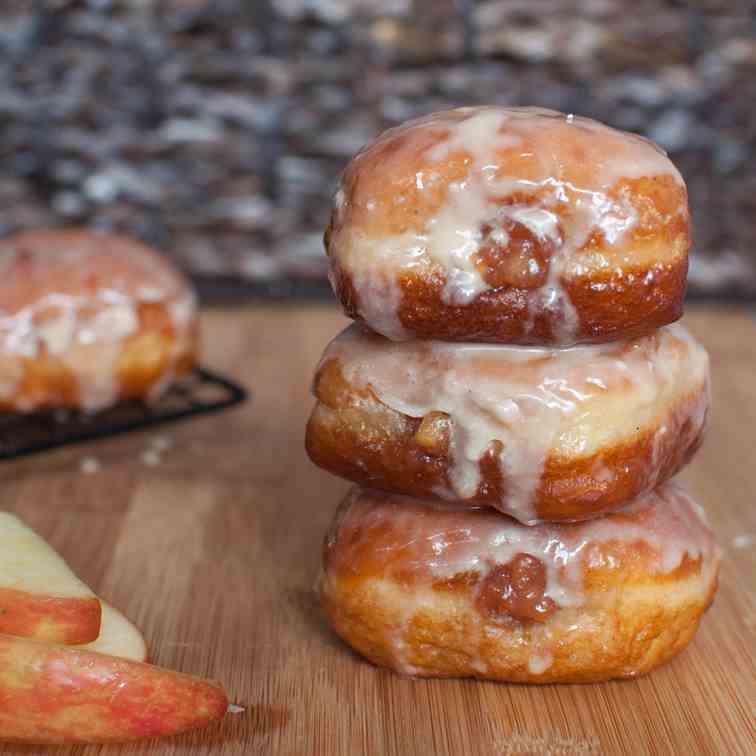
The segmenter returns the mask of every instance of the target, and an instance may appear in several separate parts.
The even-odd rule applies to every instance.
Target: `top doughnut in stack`
[[[354,158],[343,174],[326,240],[334,287],[348,315],[395,341],[415,338],[552,347],[638,337],[678,319],[682,313],[690,236],[686,188],[678,171],[660,148],[641,137],[610,128],[591,120],[533,108],[464,108],[435,114],[388,131]]]

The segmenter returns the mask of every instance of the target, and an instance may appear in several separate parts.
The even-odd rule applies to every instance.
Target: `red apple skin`
[[[95,597],[60,597],[31,593],[26,591],[8,588],[0,588],[0,634],[6,634],[68,645],[80,644],[92,642],[99,636],[101,619],[101,608],[99,600]]]
[[[227,696],[216,683],[147,664],[60,646],[52,646],[23,638],[0,636],[0,741],[44,744],[104,743],[170,735],[205,726],[223,717],[228,707]]]

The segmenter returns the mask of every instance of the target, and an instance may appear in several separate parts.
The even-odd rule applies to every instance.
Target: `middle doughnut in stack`
[[[394,343],[355,324],[338,336],[327,349],[316,374],[314,388],[318,401],[309,423],[306,446],[313,461],[332,472],[366,486],[426,498],[443,498],[473,506],[487,504],[523,522],[581,520],[602,514],[666,481],[688,461],[702,440],[709,405],[708,366],[705,350],[679,325],[670,325],[648,336],[615,343],[558,349],[419,341]]]
[[[334,286],[347,313],[357,320],[328,346],[316,373],[314,389],[318,401],[308,424],[306,446],[314,463],[371,489],[350,496],[380,502],[351,522],[349,532],[337,521],[329,538],[321,590],[326,611],[340,635],[373,660],[400,669],[391,616],[412,622],[406,611],[373,600],[375,580],[394,581],[407,595],[403,606],[423,605],[424,589],[378,552],[390,527],[392,544],[413,536],[420,517],[427,532],[448,527],[449,511],[468,536],[483,521],[472,510],[490,506],[502,512],[496,538],[529,545],[528,526],[549,521],[549,545],[570,539],[567,522],[594,519],[643,500],[656,509],[669,506],[670,496],[648,497],[689,460],[701,443],[709,412],[709,373],[707,352],[675,321],[682,311],[689,239],[687,197],[683,180],[665,154],[650,142],[585,119],[534,109],[467,108],[427,117],[386,133],[353,159],[343,175],[326,239]],[[622,653],[633,638],[619,636],[613,660],[592,653],[584,668],[569,655],[587,647],[579,632],[559,644],[570,664],[556,674],[523,669],[508,649],[542,636],[527,627],[544,619],[507,613],[507,599],[498,600],[500,633],[487,629],[494,665],[451,663],[466,647],[460,632],[437,637],[438,655],[423,653],[422,675],[467,674],[495,679],[527,681],[603,679],[646,672],[685,646],[714,592],[718,565],[717,549],[695,546],[710,536],[705,525],[694,517],[695,536],[682,545],[681,560],[697,564],[697,600],[674,620],[682,625],[665,636],[651,617],[631,626],[652,629],[637,654]],[[560,557],[542,543],[533,555],[486,541],[475,555],[475,538],[465,551],[476,569],[464,588],[470,605],[480,604],[473,589],[493,554],[560,565]],[[675,537],[674,529],[622,532],[622,518],[609,530],[627,554],[651,541],[663,554]],[[680,561],[665,571],[664,559],[644,578],[670,580]],[[630,611],[652,613],[658,597],[642,601]],[[390,513],[404,508],[415,514],[393,524]],[[634,562],[618,560],[621,586]],[[350,567],[349,553],[359,541],[361,558]],[[429,632],[445,625],[438,608]],[[358,580],[362,565],[370,565],[370,580]],[[490,590],[515,590],[504,581]],[[432,563],[432,549],[417,552]],[[382,527],[372,522],[380,510]]]

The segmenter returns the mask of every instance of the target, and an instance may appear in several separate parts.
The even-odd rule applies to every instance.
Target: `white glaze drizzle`
[[[709,560],[719,553],[700,506],[677,482],[668,482],[618,511],[603,517],[579,523],[543,523],[528,527],[487,509],[463,510],[396,495],[353,489],[339,514],[339,522],[329,537],[329,543],[340,561],[335,570],[349,570],[356,552],[379,550],[382,578],[406,580],[408,570],[415,575],[414,595],[421,595],[420,586],[476,572],[481,581],[497,566],[508,564],[517,554],[529,554],[542,562],[546,570],[545,596],[555,601],[560,608],[581,607],[586,599],[583,581],[586,570],[604,569],[621,571],[626,568],[616,548],[606,548],[609,543],[632,545],[640,541],[651,549],[650,574],[669,574],[678,568],[685,558]],[[338,545],[339,534],[347,530],[342,546]],[[417,610],[416,603],[407,623]]]
[[[507,219],[525,225],[535,237],[552,242],[554,250],[543,285],[528,292],[530,317],[544,311],[551,312],[557,342],[564,344],[574,343],[579,324],[577,314],[563,283],[577,273],[576,254],[596,230],[603,234],[606,246],[621,248],[625,235],[637,223],[637,213],[627,198],[608,196],[619,180],[653,176],[672,176],[682,185],[682,179],[663,151],[638,136],[620,132],[586,118],[569,117],[539,108],[462,108],[434,114],[386,132],[375,142],[377,146],[411,132],[427,131],[443,136],[427,153],[431,165],[444,164],[457,151],[468,155],[468,172],[464,179],[448,184],[445,201],[423,228],[394,236],[372,239],[357,229],[349,229],[341,240],[337,232],[331,250],[339,265],[350,276],[355,290],[359,314],[374,330],[396,341],[410,338],[398,315],[402,296],[397,273],[423,267],[440,266],[446,277],[442,298],[447,305],[467,305],[491,287],[482,276],[476,260],[484,240],[483,225],[494,228],[491,237],[502,246],[508,241],[503,224]],[[593,161],[589,187],[576,185],[565,178],[565,167],[556,150],[543,148],[534,154],[528,152],[538,131],[566,127],[612,136],[620,148],[606,159]],[[499,153],[522,144],[520,155],[538,162],[537,181],[510,174]],[[348,199],[342,186],[335,195],[335,230],[341,226]],[[514,204],[507,198],[526,195],[527,204]],[[355,157],[358,162],[370,154],[373,144]],[[423,175],[418,173],[416,187],[424,189]],[[368,198],[365,206],[369,211],[376,203]],[[400,204],[404,198],[398,192],[393,201]]]
[[[480,483],[480,459],[495,439],[504,446],[498,460],[507,485],[501,509],[526,524],[537,521],[532,499],[540,483],[545,460],[555,447],[568,448],[570,453],[580,457],[588,442],[587,422],[593,412],[601,412],[606,395],[618,391],[617,399],[635,408],[639,423],[661,395],[684,383],[693,393],[708,381],[708,360],[705,350],[679,325],[668,326],[653,335],[632,341],[555,350],[542,348],[450,343],[430,341],[392,342],[370,334],[355,323],[342,332],[327,348],[320,364],[337,358],[346,381],[360,389],[370,386],[382,403],[408,416],[419,418],[434,410],[450,415],[450,489],[438,489],[437,494],[448,499],[474,499]],[[696,433],[705,421],[708,397],[691,413]],[[663,441],[664,428],[654,439],[657,449]],[[597,470],[599,480],[610,473]]]
[[[0,400],[12,402],[24,376],[26,360],[38,358],[42,353],[60,360],[75,378],[81,407],[91,412],[110,405],[117,399],[120,389],[116,377],[116,368],[124,342],[139,331],[141,304],[162,304],[169,315],[173,338],[172,355],[166,376],[158,382],[160,391],[171,382],[176,361],[190,350],[196,314],[196,296],[181,275],[158,256],[145,248],[95,233],[66,235],[64,231],[58,241],[52,234],[47,241],[15,244],[13,238],[0,244],[3,275],[0,285]],[[16,402],[18,410],[29,411],[35,408],[25,396]]]

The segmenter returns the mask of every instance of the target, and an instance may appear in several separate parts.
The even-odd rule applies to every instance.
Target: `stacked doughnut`
[[[355,157],[343,173],[326,239],[334,289],[353,323],[327,347],[314,379],[316,404],[307,428],[307,450],[314,463],[357,484],[340,507],[325,542],[320,588],[322,604],[336,632],[369,660],[407,674],[422,676],[465,676],[522,682],[593,681],[645,673],[686,647],[715,592],[720,558],[700,508],[671,478],[690,459],[702,441],[709,411],[709,371],[706,351],[679,325],[687,271],[689,220],[685,182],[664,153],[650,142],[592,121],[548,110],[489,108],[460,109],[428,116],[387,132]]]

